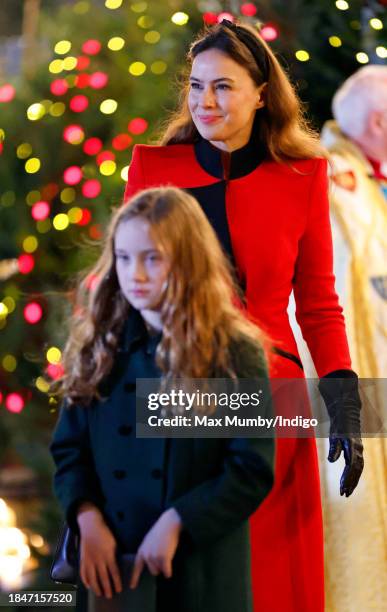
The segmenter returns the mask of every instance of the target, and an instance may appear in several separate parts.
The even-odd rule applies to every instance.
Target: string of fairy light
[[[118,171],[123,182],[127,180],[128,166],[119,167],[117,159],[119,153],[130,148],[136,136],[140,136],[148,130],[148,121],[143,117],[133,117],[128,122],[127,129],[116,134],[109,145],[93,134],[89,134],[82,122],[82,114],[90,107],[93,90],[103,93],[109,84],[109,74],[93,67],[104,47],[113,53],[125,52],[126,42],[125,38],[115,35],[106,40],[86,39],[78,50],[71,40],[59,40],[54,45],[52,58],[47,66],[51,77],[50,92],[53,99],[44,99],[31,103],[26,110],[27,120],[37,123],[44,121],[45,117],[61,118],[69,110],[77,118],[64,127],[62,135],[64,142],[73,147],[81,147],[86,160],[94,160],[99,176],[88,176],[85,170],[87,166],[71,165],[63,169],[61,182],[53,182],[28,192],[25,199],[36,228],[36,235],[27,235],[21,240],[22,251],[17,259],[18,271],[25,276],[34,270],[36,255],[39,251],[39,235],[52,231],[64,232],[72,225],[86,226],[91,239],[100,239],[101,230],[98,224],[93,224],[93,212],[86,206],[80,207],[74,203],[80,194],[91,202],[100,195],[102,188],[101,177],[114,177]],[[135,15],[137,26],[144,31],[144,42],[156,47],[161,38],[154,19],[148,12],[148,2],[128,2],[128,7]],[[260,35],[268,42],[276,40],[281,34],[277,23],[262,23],[258,21],[257,8],[252,1],[240,4],[240,13],[259,26]],[[127,65],[127,78],[137,78],[149,72],[156,77],[165,73],[168,67],[164,59],[158,58],[148,65],[140,59],[133,58]],[[16,157],[24,163],[24,171],[30,175],[39,175],[43,163],[29,142],[22,142],[16,148]],[[55,380],[63,374],[61,349],[52,345],[45,353],[45,374]],[[17,309],[18,290],[10,290],[0,303],[0,330],[6,325],[8,316]],[[10,412],[19,413],[24,409],[27,394],[15,391],[0,396],[0,400]],[[44,315],[42,305],[35,298],[23,306],[23,315],[26,323],[32,325],[38,324]],[[106,97],[95,107],[102,116],[114,115],[119,107],[119,101]],[[207,24],[214,24],[226,18],[233,21],[237,16],[227,11],[217,12],[203,11],[203,21]],[[0,86],[0,103],[11,103],[17,94],[14,86],[9,82]],[[10,353],[1,358],[1,368],[11,375],[17,368],[17,358]],[[178,27],[184,27],[189,21],[190,17],[184,10],[171,13],[170,21]],[[92,11],[92,2],[85,0],[80,0],[73,5],[73,11],[80,16],[85,16]],[[105,0],[105,9],[112,11],[127,8],[126,0]],[[297,49],[294,53],[298,62],[314,61],[308,49]],[[2,206],[12,206],[16,200],[14,192],[6,191],[0,198]],[[49,385],[45,376],[39,376],[35,382],[36,388],[43,393],[47,393]],[[344,43],[334,31],[328,38],[328,43],[334,48],[341,48]],[[357,63],[364,64],[369,62],[369,57],[364,50],[359,49],[355,55]],[[378,30],[384,29],[382,21],[375,17],[369,19],[369,27]],[[52,200],[57,197],[64,206],[63,211],[54,214],[52,210]],[[350,3],[344,0],[336,0],[335,5],[338,11],[349,11]],[[6,142],[6,130],[0,127],[0,155]],[[383,46],[377,46],[374,53],[381,58],[387,57],[387,49]],[[360,21],[351,21],[349,25],[353,30],[361,30]],[[90,279],[89,288],[91,291],[98,279]]]

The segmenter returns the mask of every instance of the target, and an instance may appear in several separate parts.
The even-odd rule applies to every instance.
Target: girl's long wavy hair
[[[114,242],[117,229],[120,224],[135,218],[140,218],[149,223],[151,236],[167,258],[170,268],[161,310],[163,333],[156,354],[156,361],[162,372],[164,380],[172,381],[178,378],[206,378],[219,369],[234,375],[230,361],[229,346],[231,339],[243,334],[263,344],[267,341],[258,326],[244,316],[236,301],[237,289],[232,276],[231,268],[224,254],[213,229],[194,197],[179,189],[171,186],[143,190],[114,211],[106,232],[100,257],[92,268],[82,273],[75,291],[74,310],[68,321],[69,336],[63,352],[62,362],[64,375],[52,384],[51,393],[66,397],[69,405],[76,403],[87,405],[95,398],[102,399],[97,387],[112,369],[124,324],[131,307],[120,290],[116,269]]]
[[[193,143],[201,137],[193,121],[188,107],[189,77],[193,60],[202,52],[213,48],[224,53],[246,69],[257,87],[267,82],[265,94],[265,106],[257,110],[253,128],[255,137],[259,145],[266,153],[267,158],[281,162],[320,156],[327,157],[327,153],[320,143],[318,133],[308,124],[303,106],[287,76],[274,54],[255,28],[248,24],[237,22],[238,27],[248,32],[251,40],[252,35],[266,57],[268,66],[268,75],[266,81],[252,54],[246,45],[240,40],[235,32],[221,23],[213,26],[206,26],[191,45],[187,56],[188,68],[183,75],[178,107],[161,126],[158,144],[163,145]]]

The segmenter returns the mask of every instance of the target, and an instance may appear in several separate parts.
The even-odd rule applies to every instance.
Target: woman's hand
[[[115,554],[116,550],[116,542],[113,535],[104,520],[102,514],[97,507],[88,502],[81,505],[78,511],[77,518],[81,536],[80,541],[80,576],[86,588],[92,589],[97,596],[103,595],[109,599],[113,595],[110,578],[111,579],[116,592],[121,592],[122,588],[121,580]]]
[[[182,527],[182,522],[180,516],[173,507],[163,513],[144,538],[137,552],[130,583],[130,588],[134,589],[137,585],[145,563],[152,575],[157,576],[161,571],[167,579],[172,576],[172,561],[177,548]]]

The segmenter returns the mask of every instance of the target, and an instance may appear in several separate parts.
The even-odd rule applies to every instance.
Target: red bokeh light
[[[98,196],[100,194],[101,190],[101,183],[96,179],[92,179],[85,181],[85,182],[82,186],[82,194],[87,198],[94,198]]]
[[[82,52],[88,55],[94,55],[98,54],[101,49],[101,44],[98,40],[94,39],[89,39],[89,40],[85,42],[82,46]]]
[[[66,127],[63,132],[63,137],[65,141],[71,144],[78,144],[84,137],[84,133],[83,128],[79,125],[73,124]]]
[[[18,393],[11,393],[6,397],[5,401],[5,405],[8,411],[12,413],[20,413],[23,409],[25,405],[25,403],[23,397]]]
[[[144,133],[147,129],[148,127],[148,123],[145,119],[141,118],[136,118],[132,120],[131,120],[128,125],[128,131],[136,135]]]
[[[80,56],[77,58],[77,62],[76,69],[79,70],[84,70],[88,68],[90,64],[90,58],[86,56]]]
[[[102,141],[98,138],[97,137],[93,137],[86,140],[83,146],[83,151],[88,155],[94,155],[98,154],[101,150],[103,145]]]
[[[105,87],[107,85],[108,81],[108,76],[106,73],[102,72],[96,72],[92,74],[91,73],[89,80],[89,86],[95,89],[101,89]]]
[[[271,24],[267,24],[261,28],[260,32],[259,32],[262,38],[266,41],[271,41],[275,40],[278,36],[278,31],[276,27]]]
[[[98,154],[96,158],[96,162],[99,166],[105,161],[115,161],[115,155],[113,152],[109,151],[102,151],[102,152]]]
[[[45,219],[49,216],[50,212],[50,206],[48,202],[44,201],[38,201],[32,206],[31,213],[32,217],[37,221],[40,221]]]
[[[90,75],[86,73],[82,73],[82,74],[77,75],[75,81],[75,86],[81,89],[88,87],[90,84]]]
[[[125,150],[127,148],[131,145],[133,139],[132,139],[130,135],[123,133],[122,133],[113,138],[112,143],[113,148],[119,151]]]
[[[82,211],[82,215],[81,219],[76,223],[79,225],[84,226],[89,224],[92,218],[92,217],[91,213],[89,209],[83,209]]]
[[[88,106],[89,106],[89,102],[88,98],[84,95],[80,94],[75,96],[71,99],[69,104],[70,108],[73,112],[77,112],[77,113],[85,111]]]
[[[64,79],[55,79],[50,85],[50,90],[52,94],[59,96],[64,95],[68,90],[68,84],[66,80]]]
[[[23,313],[26,321],[31,324],[36,324],[42,317],[43,312],[42,308],[39,303],[35,302],[31,302],[25,306]]]
[[[103,234],[102,233],[101,226],[98,224],[94,224],[96,225],[92,225],[89,229],[89,234],[91,238],[97,240],[101,239]]]
[[[63,175],[63,179],[66,184],[71,185],[75,185],[79,183],[81,181],[82,177],[82,171],[80,167],[76,166],[70,166],[64,171]]]
[[[51,378],[55,380],[60,378],[62,377],[64,373],[64,369],[62,365],[60,364],[50,364],[52,363],[48,364],[46,368],[46,372]]]
[[[241,5],[241,13],[245,16],[253,16],[257,13],[257,9],[255,5],[252,3],[245,3]]]
[[[42,199],[46,200],[50,200],[54,198],[59,192],[59,186],[55,183],[49,183],[41,189],[41,193]]]
[[[0,144],[0,153],[1,155],[4,149],[3,143],[1,141]]]
[[[211,12],[207,12],[203,14],[203,19],[206,24],[210,24],[211,25],[217,23],[218,19],[218,17],[216,13]]]
[[[224,19],[230,20],[228,21],[234,22],[235,17],[230,13],[226,12],[222,12],[218,15],[217,19],[218,23],[222,23],[220,22]]]
[[[33,270],[35,263],[34,258],[32,255],[28,254],[23,254],[18,257],[18,262],[19,272],[23,274],[27,274],[31,272]]]
[[[0,404],[1,404],[3,400],[3,396],[1,392],[0,393]]]
[[[0,102],[4,102],[3,103],[12,101],[15,96],[16,92],[15,88],[11,85],[10,84],[6,84],[1,87],[0,88]]]

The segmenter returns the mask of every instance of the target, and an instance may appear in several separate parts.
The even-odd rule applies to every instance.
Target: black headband
[[[223,19],[221,24],[234,32],[238,38],[249,50],[253,56],[264,78],[264,82],[268,80],[269,72],[269,64],[267,55],[265,49],[257,42],[252,34],[242,27],[240,27],[227,19]]]

